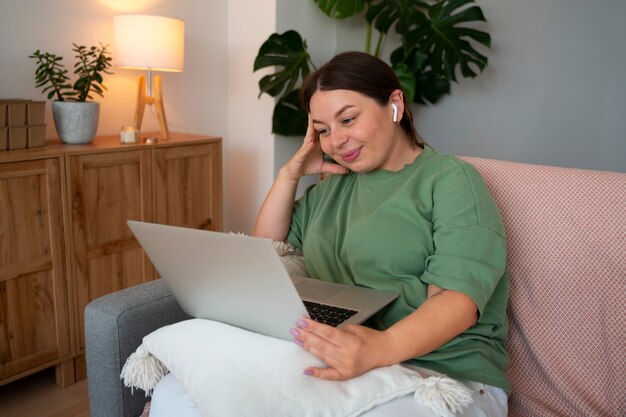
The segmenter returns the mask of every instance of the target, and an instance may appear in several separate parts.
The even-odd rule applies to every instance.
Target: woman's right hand
[[[287,178],[296,183],[300,177],[307,175],[314,175],[323,173],[332,174],[344,174],[348,172],[347,168],[335,163],[326,162],[323,158],[323,153],[319,138],[319,133],[314,129],[311,117],[309,114],[307,131],[302,145],[284,167]]]
[[[303,176],[323,173],[336,174],[344,174],[348,172],[347,168],[335,163],[323,161],[323,154],[318,133],[313,127],[310,115],[309,117],[309,125],[302,145],[290,160],[282,167],[269,192],[261,208],[252,235],[268,238],[279,241],[285,240],[289,231],[293,207],[299,179]]]

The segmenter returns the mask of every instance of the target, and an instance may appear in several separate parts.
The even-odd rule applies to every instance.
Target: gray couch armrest
[[[131,390],[123,385],[120,379],[121,370],[127,358],[141,343],[144,336],[161,327],[190,318],[181,309],[163,280],[156,280],[104,296],[93,301],[85,308],[85,316],[86,358],[90,412],[91,417],[135,417],[139,415],[148,399],[143,391],[137,390],[131,395]]]

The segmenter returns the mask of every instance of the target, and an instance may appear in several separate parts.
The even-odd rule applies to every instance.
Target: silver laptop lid
[[[309,317],[305,308],[270,240],[246,236],[133,221],[128,221],[129,226],[159,273],[168,285],[185,312],[191,316],[219,321],[260,333],[288,340],[293,338],[288,332],[298,318]]]

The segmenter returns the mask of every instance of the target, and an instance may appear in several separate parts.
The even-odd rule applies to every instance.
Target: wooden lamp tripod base
[[[161,79],[157,74],[154,78],[154,94],[150,96],[146,94],[146,81],[144,76],[139,77],[138,93],[134,121],[134,126],[137,131],[141,131],[141,126],[146,105],[155,105],[156,111],[160,126],[162,138],[161,139],[165,141],[169,140],[169,132],[166,119],[163,101]]]

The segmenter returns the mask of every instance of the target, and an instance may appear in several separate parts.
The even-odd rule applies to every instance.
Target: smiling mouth
[[[350,162],[354,160],[358,157],[360,153],[362,148],[358,148],[346,152],[341,154],[341,157],[344,162]]]

